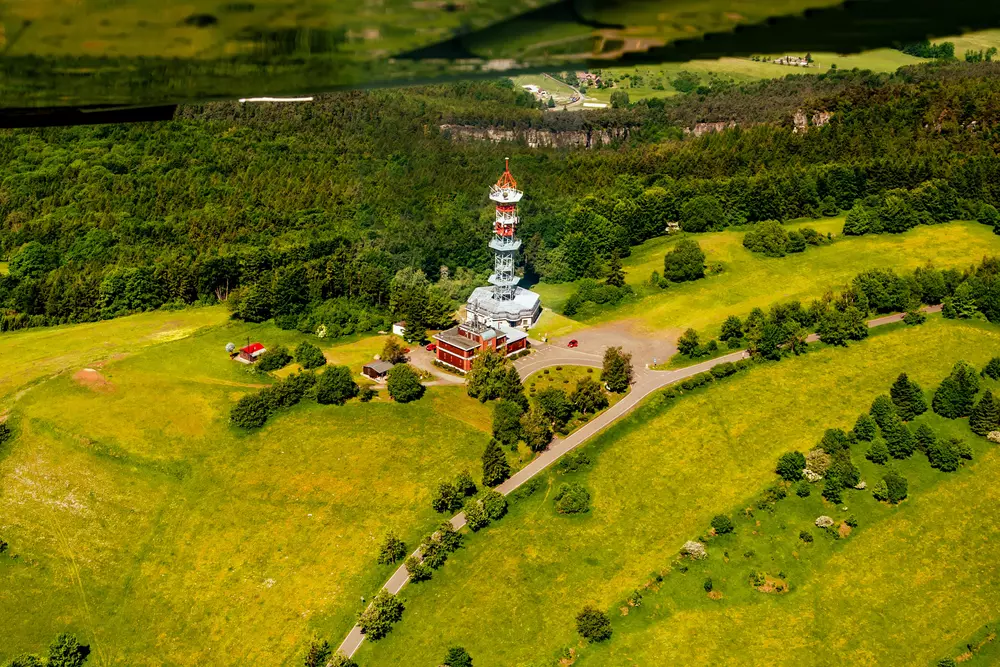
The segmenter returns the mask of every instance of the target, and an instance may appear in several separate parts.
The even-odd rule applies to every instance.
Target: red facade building
[[[475,355],[481,351],[489,349],[494,350],[508,357],[528,347],[527,333],[507,327],[490,328],[472,322],[468,322],[441,332],[433,336],[437,344],[436,355],[438,361],[463,372],[470,370]]]

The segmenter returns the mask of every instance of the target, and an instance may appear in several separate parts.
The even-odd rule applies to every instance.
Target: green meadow
[[[713,515],[747,506],[774,478],[775,461],[783,451],[812,449],[828,427],[850,428],[858,414],[903,371],[930,391],[960,357],[980,366],[1000,349],[1000,331],[986,323],[932,319],[920,327],[891,326],[848,348],[823,348],[806,355],[763,366],[667,403],[654,400],[585,446],[593,466],[568,477],[550,471],[535,494],[514,504],[509,517],[471,538],[428,585],[404,589],[405,617],[383,641],[362,645],[358,664],[436,664],[450,644],[465,646],[479,665],[549,665],[572,654],[584,664],[654,664],[668,654],[675,664],[930,664],[987,623],[997,607],[1000,571],[1000,536],[994,520],[1000,495],[994,482],[1000,467],[1000,451],[982,441],[975,443],[976,458],[957,473],[937,473],[917,454],[910,462],[911,498],[895,509],[864,500],[865,492],[847,491],[843,511],[814,497],[784,499],[781,536],[824,513],[842,519],[854,511],[861,522],[856,534],[832,544],[817,536],[814,551],[796,563],[785,542],[760,538],[753,564],[720,571],[721,601],[706,597],[702,577],[668,573],[662,586],[626,617],[619,610],[633,591],[670,569],[683,542],[704,534]],[[573,617],[588,602],[611,612],[616,635],[603,647],[580,644]],[[563,478],[581,482],[592,495],[592,512],[569,518],[553,511],[551,495]],[[782,595],[752,594],[739,586],[750,567],[777,575],[786,565],[792,592]],[[973,439],[963,420],[933,426]],[[854,453],[870,486],[874,483],[872,467]],[[711,543],[709,562],[721,567],[718,549]],[[780,532],[768,522],[759,530]]]
[[[940,267],[964,268],[985,256],[1000,254],[1000,239],[990,227],[973,222],[957,221],[943,225],[922,226],[898,235],[839,236],[843,217],[793,223],[789,227],[809,226],[835,237],[832,243],[822,246],[810,246],[802,253],[774,259],[753,253],[742,246],[744,231],[728,231],[691,235],[702,247],[708,264],[720,266],[722,271],[690,283],[674,284],[663,290],[647,286],[652,271],[663,272],[663,256],[677,240],[677,236],[653,239],[633,249],[632,255],[623,262],[627,281],[636,291],[637,297],[614,308],[581,310],[574,319],[588,325],[620,320],[647,335],[677,335],[689,326],[715,336],[728,314],[745,315],[756,307],[766,309],[776,302],[795,299],[806,301],[846,285],[858,273],[873,268],[892,268],[899,272],[908,271],[931,262]],[[532,288],[540,294],[546,307],[559,311],[576,288],[572,283],[539,284]],[[560,323],[567,330],[573,329]]]
[[[56,633],[69,630],[93,647],[95,664],[297,664],[314,634],[335,641],[351,628],[363,595],[370,596],[395,567],[375,565],[380,541],[391,528],[412,548],[443,519],[429,507],[435,485],[465,469],[479,477],[479,458],[489,438],[490,408],[466,396],[462,387],[431,387],[420,401],[400,406],[381,396],[373,402],[324,407],[308,400],[275,416],[257,433],[239,432],[228,425],[228,413],[235,399],[272,381],[227,357],[225,343],[251,340],[293,346],[306,337],[270,326],[221,322],[215,309],[157,313],[96,324],[4,334],[2,365],[19,369],[4,383],[5,390],[33,381],[33,387],[9,407],[18,436],[0,452],[0,534],[17,558],[0,557],[0,624],[5,630],[0,663],[22,651],[40,652]],[[381,337],[323,346],[328,358],[357,368],[381,347]]]
[[[912,56],[892,48],[881,48],[854,54],[842,54],[812,51],[813,65],[808,68],[778,64],[770,61],[788,55],[804,57],[805,53],[778,53],[761,55],[759,60],[731,57],[714,60],[700,60],[681,63],[664,63],[657,65],[607,68],[600,70],[606,79],[608,75],[618,81],[618,88],[588,88],[586,98],[610,104],[610,94],[616,90],[628,92],[631,101],[680,94],[669,83],[682,72],[696,74],[706,86],[715,77],[731,80],[737,83],[804,74],[821,74],[833,68],[841,70],[858,69],[879,72],[893,72],[900,67],[930,62],[926,59]],[[956,57],[963,61],[965,50],[977,51],[1000,45],[1000,30],[987,30],[963,35],[931,40],[935,42],[950,41],[954,43]],[[641,78],[639,85],[635,85],[631,78],[637,75]],[[653,88],[658,83],[663,89]],[[622,80],[623,75],[628,75],[628,79]]]

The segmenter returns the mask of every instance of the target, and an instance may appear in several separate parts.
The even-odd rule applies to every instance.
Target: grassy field
[[[669,83],[682,71],[696,74],[707,86],[712,76],[739,82],[783,77],[790,74],[817,74],[828,71],[834,66],[841,70],[858,68],[879,72],[892,72],[901,67],[929,61],[889,48],[882,48],[855,54],[840,54],[824,52],[812,52],[813,67],[805,68],[777,64],[769,61],[787,55],[802,56],[806,53],[778,53],[760,56],[765,60],[755,61],[749,58],[726,58],[654,65],[601,69],[604,79],[612,78],[618,82],[618,89],[627,91],[631,101],[679,94]],[[950,41],[955,44],[956,57],[962,61],[966,50],[984,50],[992,46],[1000,46],[1000,30],[988,30],[964,35],[932,40],[936,42]],[[588,88],[587,99],[609,103],[613,88]],[[622,80],[623,75],[640,75],[643,84],[633,88],[629,79]],[[658,90],[651,87],[658,82],[664,89]]]
[[[202,328],[221,324],[230,317],[223,305],[215,307],[147,313],[94,323],[30,329],[0,335],[0,407],[10,402],[17,391],[37,381],[70,369],[131,353],[168,341],[186,338]]]
[[[649,609],[666,620],[629,627],[615,617],[616,634],[606,648],[579,647],[572,617],[586,603],[617,610],[629,593],[668,567],[683,542],[704,532],[712,515],[739,507],[774,479],[773,466],[780,452],[811,449],[828,426],[847,427],[902,370],[928,389],[936,385],[960,356],[980,365],[1000,348],[1000,332],[988,324],[931,319],[923,327],[893,329],[844,349],[822,349],[808,355],[759,368],[663,407],[647,406],[584,447],[595,463],[576,478],[592,493],[593,510],[582,518],[556,515],[549,495],[562,478],[552,472],[541,490],[515,506],[503,522],[470,539],[468,547],[451,558],[446,570],[429,586],[405,590],[406,615],[385,640],[362,646],[360,664],[436,664],[448,645],[465,645],[479,665],[551,665],[573,646],[589,664],[657,664],[669,655],[672,664],[928,664],[989,621],[997,606],[1000,555],[994,518],[999,497],[994,480],[1000,469],[1000,453],[994,447],[961,472],[947,475],[928,472],[913,482],[913,497],[874,528],[846,541],[786,596],[763,596],[752,602],[710,606],[707,600],[688,609],[667,599],[650,600]],[[829,506],[825,513],[847,514]],[[856,505],[850,492],[845,505]]]
[[[557,80],[541,74],[530,74],[513,77],[513,81],[517,87],[528,85],[535,85],[540,89],[545,90],[554,97],[556,104],[560,105],[568,103],[575,92],[572,88],[564,83]]]
[[[627,282],[637,290],[638,298],[611,310],[581,311],[577,318],[590,325],[619,319],[648,335],[674,335],[690,326],[714,337],[728,314],[745,315],[755,307],[767,308],[775,302],[794,299],[807,300],[840,288],[861,271],[881,267],[905,271],[931,262],[941,267],[965,267],[987,255],[1000,254],[1000,239],[989,227],[973,222],[953,222],[945,225],[922,226],[903,234],[837,238],[831,245],[807,248],[804,253],[778,258],[769,258],[749,252],[742,245],[743,231],[731,231],[694,235],[706,254],[708,264],[722,264],[723,272],[686,284],[675,284],[664,290],[648,287],[645,283],[653,270],[662,272],[664,255],[676,241],[676,237],[654,239],[636,248],[624,263]],[[575,289],[572,284],[540,284],[533,287],[547,307],[558,311]],[[790,227],[811,226],[824,233],[840,234],[843,217],[808,222],[790,223]]]
[[[224,344],[251,339],[292,346],[305,336],[266,325],[220,324],[192,331],[217,311],[204,309],[139,316],[93,325],[24,332],[3,337],[3,366],[25,366],[5,381],[4,387],[66,371],[34,386],[13,405],[12,416],[19,435],[0,455],[0,534],[17,558],[0,557],[0,663],[21,651],[40,651],[57,632],[73,631],[94,648],[93,664],[297,664],[312,634],[335,641],[351,627],[363,595],[370,596],[393,568],[374,564],[379,542],[390,527],[412,546],[442,518],[429,508],[435,484],[465,469],[479,476],[479,458],[489,437],[490,408],[466,396],[462,388],[433,386],[421,400],[404,406],[386,401],[323,407],[307,401],[272,418],[260,432],[245,434],[228,427],[228,409],[239,396],[271,380],[227,359]],[[358,367],[382,340],[368,338],[323,347],[328,357]],[[99,372],[83,378],[76,373],[85,366]]]

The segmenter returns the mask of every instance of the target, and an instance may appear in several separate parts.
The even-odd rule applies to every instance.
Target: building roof
[[[247,346],[240,348],[240,351],[250,355],[254,355],[262,353],[266,351],[266,348],[262,344],[258,342],[254,342],[247,345]]]
[[[515,342],[519,341],[528,337],[528,333],[502,324],[498,326],[499,331],[506,336],[506,344],[509,345]]]
[[[470,350],[480,347],[480,343],[459,334],[458,331],[459,327],[457,326],[440,332],[432,336],[437,340],[443,342],[463,350]]]
[[[514,291],[514,299],[507,301],[499,301],[493,298],[493,287],[477,287],[470,296],[467,302],[467,310],[480,315],[487,315],[492,319],[521,320],[529,317],[534,318],[540,310],[540,299],[537,293],[518,287]]]
[[[387,373],[395,365],[387,361],[379,360],[380,361],[375,361],[365,364],[363,368],[370,369],[380,375]]]

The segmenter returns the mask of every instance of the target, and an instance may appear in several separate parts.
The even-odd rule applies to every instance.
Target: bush
[[[835,504],[839,504],[842,500],[843,484],[837,477],[829,476],[824,480],[824,484],[822,492],[822,497],[828,501]]]
[[[265,424],[270,414],[270,409],[266,401],[259,393],[243,395],[231,409],[230,418],[231,423],[241,428],[248,429],[260,428]]]
[[[731,518],[725,515],[716,515],[711,521],[711,525],[712,527],[718,535],[728,534],[733,532],[735,527]]]
[[[804,542],[810,543],[814,541],[814,536],[809,532],[804,530],[799,532],[799,539]]]
[[[673,282],[684,282],[703,278],[705,274],[705,256],[698,243],[689,239],[681,239],[672,250],[665,255],[664,262],[664,272],[663,277]]]
[[[377,396],[378,392],[369,386],[364,386],[359,389],[358,396],[360,402],[366,403],[371,401]]]
[[[432,506],[435,511],[442,513],[457,511],[462,505],[462,497],[455,485],[447,482],[444,482],[439,484],[435,494],[432,500]]]
[[[722,379],[736,373],[738,369],[736,367],[732,362],[724,362],[710,368],[710,372],[713,377],[717,379]]]
[[[906,479],[900,475],[897,471],[891,470],[883,477],[886,488],[886,496],[885,500],[893,504],[897,504],[907,497],[908,484]]]
[[[13,432],[10,428],[6,423],[0,422],[0,445],[2,445],[13,438]]]
[[[562,483],[553,498],[556,511],[562,514],[576,514],[588,512],[590,508],[590,494],[583,486],[577,483]]]
[[[388,532],[381,546],[377,560],[378,564],[392,564],[397,562],[406,556],[406,547],[404,542],[396,536],[394,532]]]
[[[811,487],[809,483],[805,480],[801,480],[794,485],[794,489],[797,496],[802,498],[809,497],[811,493]]]
[[[805,455],[797,451],[794,451],[783,454],[778,461],[775,472],[784,480],[793,482],[801,479],[803,474],[802,472],[806,465]]]
[[[387,381],[387,390],[391,398],[399,403],[407,403],[419,399],[423,395],[425,390],[416,372],[408,364],[398,364],[389,370]]]
[[[450,647],[442,664],[445,667],[473,667],[473,662],[471,657],[464,647]]]
[[[496,521],[505,516],[508,510],[508,502],[506,497],[493,489],[485,490],[480,498],[484,512],[490,521]]]
[[[612,630],[609,617],[603,612],[589,605],[584,607],[576,617],[577,630],[581,637],[592,643],[605,641],[612,636]]]
[[[316,346],[308,342],[303,342],[296,348],[295,355],[295,361],[305,369],[313,369],[326,365],[327,361],[321,350]]]
[[[328,366],[323,372],[318,375],[316,385],[316,399],[318,403],[325,405],[342,405],[359,393],[359,386],[353,379],[350,369],[346,366]]]
[[[269,372],[281,369],[292,361],[292,356],[285,346],[280,345],[267,351],[259,357],[256,365],[259,370]]]
[[[401,619],[405,608],[403,604],[396,596],[381,588],[372,601],[371,605],[359,616],[358,623],[362,633],[370,640],[375,641],[385,637],[391,629],[393,624]]]
[[[431,568],[414,555],[407,557],[404,564],[411,580],[415,583],[431,579],[433,573]]]
[[[468,497],[474,495],[478,489],[469,472],[467,471],[462,471],[456,479],[455,486],[459,494]]]
[[[789,235],[779,222],[772,220],[757,223],[744,235],[743,246],[752,252],[761,253],[770,257],[783,257],[788,250],[789,240]],[[801,234],[797,234],[798,239],[801,243],[801,249],[796,251],[799,252],[805,249],[805,241]]]

